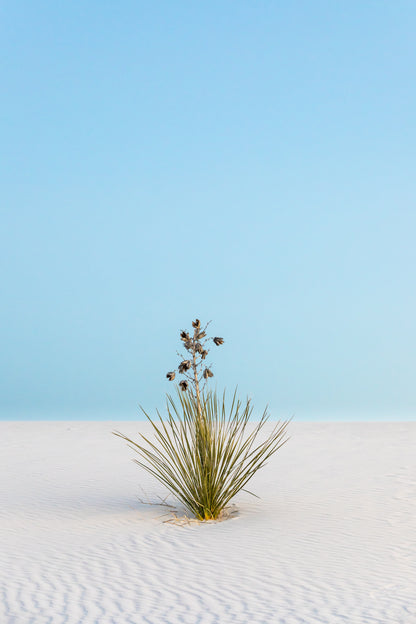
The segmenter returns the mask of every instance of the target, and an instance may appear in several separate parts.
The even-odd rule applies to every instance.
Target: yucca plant
[[[139,454],[141,460],[133,460],[149,472],[172,492],[198,520],[218,519],[230,501],[277,450],[287,441],[286,430],[289,421],[279,422],[263,440],[259,442],[259,435],[268,420],[267,407],[258,423],[249,426],[252,409],[250,398],[243,404],[238,398],[235,390],[229,409],[226,405],[225,392],[220,399],[215,392],[206,389],[206,383],[213,375],[211,367],[206,367],[204,361],[208,354],[207,341],[212,340],[217,347],[225,342],[221,337],[206,338],[207,324],[203,330],[198,319],[193,322],[193,336],[183,330],[180,336],[191,359],[183,358],[176,371],[186,378],[177,387],[178,401],[167,395],[167,416],[165,420],[158,411],[156,422],[143,410],[152,427],[154,435],[153,441],[142,434],[139,444],[120,432],[113,433],[128,442],[130,447]],[[172,382],[175,378],[176,372],[171,370],[166,376]]]

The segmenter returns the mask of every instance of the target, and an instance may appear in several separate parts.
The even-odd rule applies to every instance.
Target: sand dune
[[[236,514],[222,523],[164,523],[172,517],[168,508],[139,503],[137,496],[156,503],[164,488],[128,459],[135,455],[123,442],[109,433],[116,428],[128,434],[148,430],[146,423],[72,422],[1,422],[0,427],[2,443],[0,509],[1,547],[0,586],[0,622],[6,624],[140,624],[282,623],[287,624],[416,624],[416,423],[291,423],[291,439],[251,483],[251,489],[261,496],[261,501],[242,493],[236,500]]]

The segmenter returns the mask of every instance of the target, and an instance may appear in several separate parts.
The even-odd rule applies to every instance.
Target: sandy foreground
[[[173,518],[169,508],[139,503],[138,496],[155,504],[166,490],[130,460],[135,454],[110,431],[117,429],[129,435],[150,430],[146,422],[1,422],[0,558],[0,624],[108,624],[170,624],[259,623],[312,624],[416,624],[416,423],[291,423],[290,440],[249,484],[261,501],[243,493],[236,498],[237,513],[224,522],[204,524],[163,522]]]

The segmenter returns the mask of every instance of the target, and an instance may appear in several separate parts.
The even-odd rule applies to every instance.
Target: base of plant
[[[168,502],[168,498],[172,495],[169,494],[163,498],[159,496],[152,500],[143,489],[143,497],[138,497],[138,501],[143,505],[146,505],[158,507],[164,507],[168,509],[167,513],[160,516],[161,518],[168,515],[173,517],[162,521],[165,523],[170,523],[183,525],[184,524],[199,523],[197,524],[208,523],[212,523],[221,522],[236,516],[239,512],[235,504],[232,503],[228,505],[214,518],[212,515],[205,518],[193,516],[189,516],[184,506],[180,511],[176,505]]]
[[[233,504],[231,504],[221,511],[221,513],[215,518],[209,518],[203,519],[193,516],[189,516],[184,510],[184,513],[180,513],[177,509],[171,509],[170,513],[172,517],[162,522],[172,524],[183,526],[184,525],[198,524],[202,525],[207,524],[216,524],[233,518],[239,514],[237,507]]]

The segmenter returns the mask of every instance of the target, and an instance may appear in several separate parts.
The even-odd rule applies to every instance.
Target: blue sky
[[[223,336],[226,344],[210,353],[218,389],[239,387],[241,395],[251,395],[259,413],[268,402],[273,418],[294,414],[297,419],[414,418],[416,411],[416,292],[415,119],[416,101],[415,2],[247,2],[170,2],[78,2],[6,3],[0,9],[1,92],[0,245],[2,304],[0,310],[0,413],[2,418],[137,418],[139,403],[149,410],[163,406],[165,393],[173,388],[163,375],[177,364],[178,330],[189,328],[194,317],[212,321],[212,334]]]

